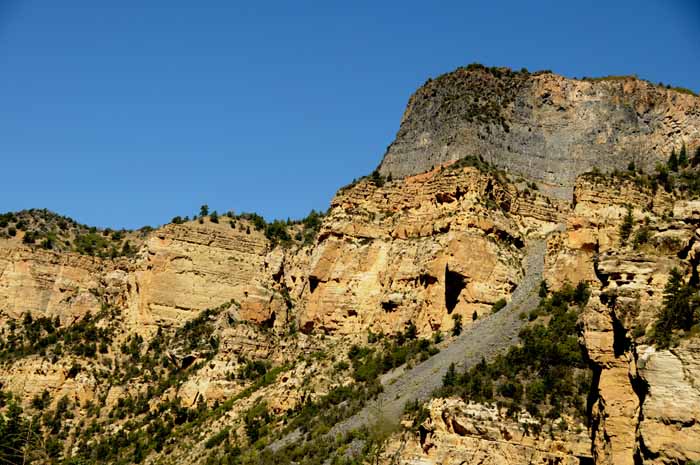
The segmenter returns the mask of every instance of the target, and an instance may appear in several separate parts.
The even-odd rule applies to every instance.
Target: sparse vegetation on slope
[[[504,355],[499,355],[490,363],[483,361],[469,370],[459,373],[452,364],[443,378],[443,387],[433,394],[438,397],[458,396],[465,400],[486,403],[494,402],[508,409],[509,414],[516,415],[524,408],[533,416],[555,420],[565,413],[574,416],[583,422],[587,421],[586,402],[591,383],[591,373],[587,366],[582,348],[578,342],[577,318],[579,313],[588,300],[589,292],[585,284],[581,283],[575,287],[568,286],[542,299],[538,307],[530,313],[531,324],[520,331],[521,344],[512,348]],[[425,417],[425,411],[419,404],[413,403],[407,406],[406,412],[418,420]]]
[[[60,251],[71,251],[86,255],[97,256],[103,258],[115,258],[123,256],[132,256],[136,251],[151,228],[147,226],[137,231],[105,229],[91,227],[81,224],[70,218],[56,214],[46,209],[31,209],[18,212],[11,212],[0,215],[0,237],[13,238],[20,235],[23,244],[35,248]]]
[[[659,313],[654,324],[651,340],[659,346],[665,348],[677,344],[679,337],[693,334],[700,335],[700,297],[698,293],[700,289],[700,282],[696,267],[691,265],[692,269],[690,277],[685,277],[677,268],[673,268],[669,275],[668,281],[664,289],[663,307]]]

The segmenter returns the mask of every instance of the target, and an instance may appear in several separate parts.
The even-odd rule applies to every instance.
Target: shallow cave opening
[[[384,311],[387,312],[392,312],[396,310],[397,307],[398,309],[399,304],[395,302],[391,301],[383,301],[385,302],[381,302],[381,306]]]
[[[261,322],[261,325],[266,328],[270,329],[274,327],[274,325],[276,318],[276,314],[273,310],[271,313],[269,318]]]
[[[196,360],[198,358],[194,355],[186,355],[181,361],[180,368],[184,370],[191,366]]]
[[[320,281],[319,279],[313,276],[309,276],[309,287],[310,293],[313,293]]]
[[[282,278],[284,274],[284,263],[282,263],[278,271],[272,275],[272,278],[275,282],[280,283]]]
[[[501,241],[505,243],[515,245],[517,249],[522,249],[525,245],[524,241],[520,238],[512,235],[505,231],[501,230],[496,230],[495,233],[496,237]]]
[[[448,265],[445,266],[445,304],[448,314],[451,314],[458,302],[461,292],[466,286],[466,278],[458,272],[450,271]]]
[[[314,328],[314,322],[309,320],[308,320],[301,325],[299,329],[303,334],[309,334],[313,332]]]
[[[623,324],[616,316],[615,312],[611,312],[613,329],[613,349],[615,357],[620,357],[631,348],[631,341],[627,335],[627,331]]]
[[[436,284],[438,280],[436,277],[426,273],[424,273],[419,276],[419,283],[425,288],[426,288],[430,285]]]

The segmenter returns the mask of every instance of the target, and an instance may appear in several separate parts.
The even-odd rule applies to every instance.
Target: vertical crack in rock
[[[598,364],[589,359],[589,366],[592,371],[592,376],[591,385],[587,400],[587,412],[588,426],[591,436],[591,453],[595,458],[596,454],[595,446],[597,433],[600,431],[600,426],[602,414],[600,406],[599,386],[602,369]],[[598,411],[594,412],[595,405],[598,405]]]
[[[636,440],[637,443],[634,451],[633,458],[635,465],[641,464],[645,462],[644,458],[650,456],[650,453],[644,444],[643,437],[639,429],[644,417],[643,411],[644,407],[644,403],[649,390],[649,387],[646,381],[639,375],[638,370],[639,363],[637,351],[633,347],[632,352],[635,361],[634,368],[635,366],[634,373],[630,372],[630,383],[639,400],[639,407],[637,415],[637,420],[635,432]]]

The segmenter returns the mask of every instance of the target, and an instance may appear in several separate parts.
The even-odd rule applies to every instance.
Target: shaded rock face
[[[477,464],[491,465],[537,463],[568,465],[578,465],[582,463],[591,463],[590,441],[585,427],[569,419],[561,419],[567,426],[565,433],[560,428],[551,433],[533,433],[543,425],[524,411],[517,418],[510,418],[495,406],[470,403],[457,399],[433,399],[428,407],[429,417],[423,424],[419,425],[417,433],[407,433],[402,437],[389,442],[382,458],[382,463],[405,465],[419,464],[424,465],[446,465]]]
[[[658,161],[667,158],[672,148],[679,149],[683,143],[694,148],[700,141],[700,98],[671,90],[633,78],[593,81],[568,79],[551,73],[515,73],[505,68],[471,66],[448,73],[426,83],[410,99],[395,140],[389,147],[379,168],[381,174],[402,177],[426,171],[436,166],[471,155],[478,155],[498,166],[541,183],[552,195],[569,198],[577,175],[597,167],[602,171],[625,168],[630,161],[650,169]]]

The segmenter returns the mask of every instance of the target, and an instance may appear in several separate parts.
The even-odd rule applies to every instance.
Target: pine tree
[[[630,207],[627,208],[627,213],[624,218],[619,231],[620,236],[622,245],[626,243],[632,231],[633,227],[633,220],[632,211]]]
[[[675,152],[675,148],[671,150],[673,151],[672,152],[667,163],[668,168],[670,171],[677,172],[678,170],[678,160],[677,156]]]
[[[686,143],[683,143],[678,159],[678,163],[680,167],[685,167],[688,165],[688,161],[687,150],[685,144]]]
[[[446,387],[454,386],[456,383],[457,376],[456,375],[456,368],[454,363],[451,363],[449,366],[447,371],[443,377],[443,386]]]
[[[200,207],[200,215],[201,217],[208,216],[209,212],[209,208],[207,204],[205,204]]]
[[[698,314],[698,307],[697,288],[691,283],[685,284],[681,273],[678,269],[674,268],[670,271],[668,280],[664,289],[663,308],[657,319],[654,329],[654,338],[656,343],[661,347],[666,347],[669,345],[673,331],[678,329],[689,330],[696,322],[700,317]]]
[[[696,149],[695,153],[691,161],[691,165],[694,167],[700,164],[700,147],[699,145]]]
[[[452,317],[454,322],[452,330],[452,335],[454,336],[458,336],[461,334],[462,330],[462,316],[458,314],[454,314]]]

